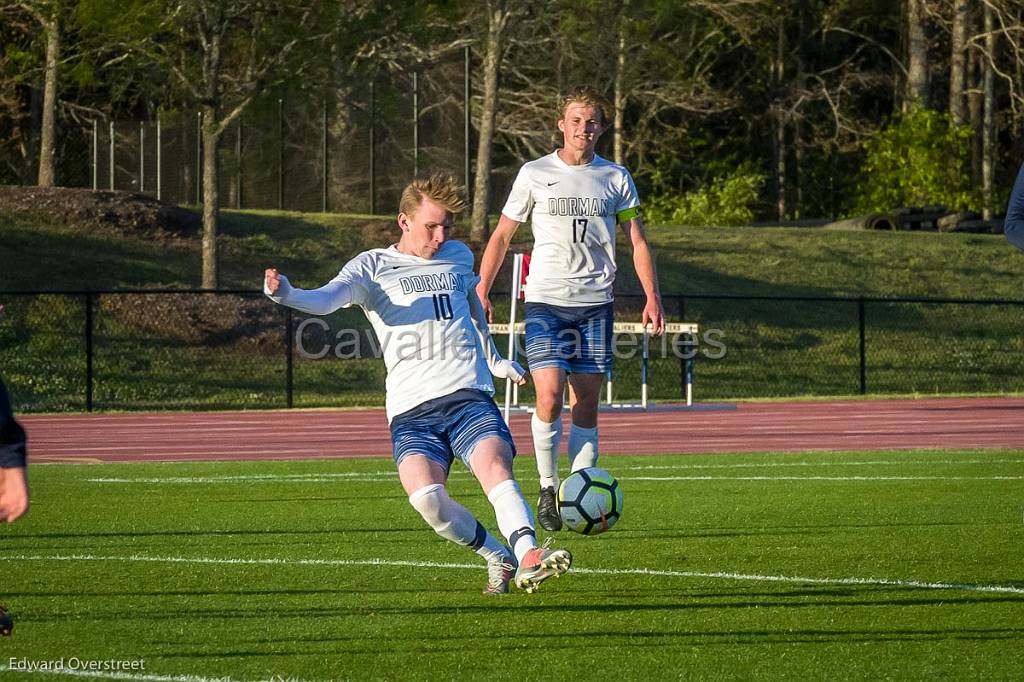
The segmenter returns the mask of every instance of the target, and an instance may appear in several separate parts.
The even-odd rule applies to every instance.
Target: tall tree
[[[903,96],[903,110],[905,111],[916,102],[924,106],[928,106],[929,88],[929,67],[928,40],[926,30],[926,13],[923,0],[904,0],[905,11],[906,31],[907,75]]]
[[[776,92],[770,109],[773,128],[772,142],[774,174],[775,178],[777,218],[781,221],[786,218],[786,192],[787,182],[786,165],[787,153],[786,138],[787,116],[783,102],[786,74],[785,66],[787,53],[785,12],[780,12],[776,20],[776,48],[771,67],[772,87]]]
[[[56,120],[57,114],[59,65],[61,58],[62,29],[65,19],[65,10],[62,0],[21,0],[8,6],[7,10],[20,10],[32,17],[39,26],[45,38],[45,57],[43,72],[43,97],[38,156],[38,166],[37,183],[39,187],[52,187],[56,182],[55,163]]]
[[[483,81],[482,96],[478,112],[478,139],[475,176],[472,201],[471,239],[478,243],[484,243],[489,235],[488,215],[492,183],[491,176],[495,122],[499,105],[498,89],[499,79],[507,43],[507,32],[515,10],[511,8],[509,0],[486,0],[487,32],[482,48],[483,55],[482,74]]]
[[[994,74],[995,70],[997,36],[995,32],[995,20],[993,8],[989,0],[983,2],[983,14],[985,57],[983,61],[983,87],[984,109],[982,136],[982,184],[984,197],[983,214],[984,219],[991,219],[993,210],[994,176],[996,166],[995,125],[995,114],[996,102]]]
[[[965,94],[969,18],[974,0],[953,0],[953,18],[951,36],[950,71],[949,106],[949,113],[953,122],[958,125],[962,125],[966,121],[967,113]]]
[[[627,10],[629,5],[629,0],[623,0],[622,9],[616,21],[616,52],[613,93],[613,118],[614,122],[613,159],[616,164],[625,165],[624,137],[624,121],[627,96],[625,83],[626,77],[627,39],[629,31]]]
[[[184,104],[198,106],[201,116],[202,162],[202,287],[212,289],[219,287],[218,249],[219,173],[219,147],[225,131],[250,105],[256,96],[286,79],[301,79],[309,63],[323,59],[319,49],[330,29],[338,27],[323,13],[325,3],[320,0],[293,2],[286,0],[165,0],[164,19],[157,34],[140,48],[159,61],[176,82]]]

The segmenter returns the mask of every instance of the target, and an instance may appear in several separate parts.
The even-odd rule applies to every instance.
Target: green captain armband
[[[639,206],[619,211],[616,215],[617,223],[621,224],[640,216],[641,210]]]

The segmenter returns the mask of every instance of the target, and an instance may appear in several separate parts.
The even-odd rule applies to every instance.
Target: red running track
[[[703,406],[688,411],[604,412],[601,416],[601,453],[624,454],[827,451],[832,450],[890,450],[924,448],[1024,448],[1024,398],[980,398],[815,402],[744,403],[720,411]],[[390,439],[383,410],[299,410],[277,411],[63,415],[24,415],[22,420],[29,435],[30,459],[36,463],[51,462],[187,461],[253,459],[303,459],[390,456]],[[521,453],[532,452],[528,414],[514,415],[512,430]]]

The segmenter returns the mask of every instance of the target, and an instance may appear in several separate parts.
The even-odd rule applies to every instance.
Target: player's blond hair
[[[558,120],[564,119],[568,107],[573,104],[582,104],[596,108],[600,111],[603,126],[607,127],[610,121],[608,102],[597,90],[589,86],[580,85],[572,88],[560,98],[558,105]]]
[[[437,173],[425,179],[421,178],[415,179],[404,188],[400,200],[399,211],[408,215],[413,215],[426,198],[444,207],[450,214],[458,214],[465,210],[467,203],[464,189],[451,174]]]

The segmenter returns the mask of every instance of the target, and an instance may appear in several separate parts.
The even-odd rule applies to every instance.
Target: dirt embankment
[[[163,203],[149,196],[120,191],[98,191],[74,188],[50,188],[11,186],[0,186],[0,212],[12,212],[38,217],[47,221],[161,239],[190,239],[201,233],[201,218],[189,210]]]

